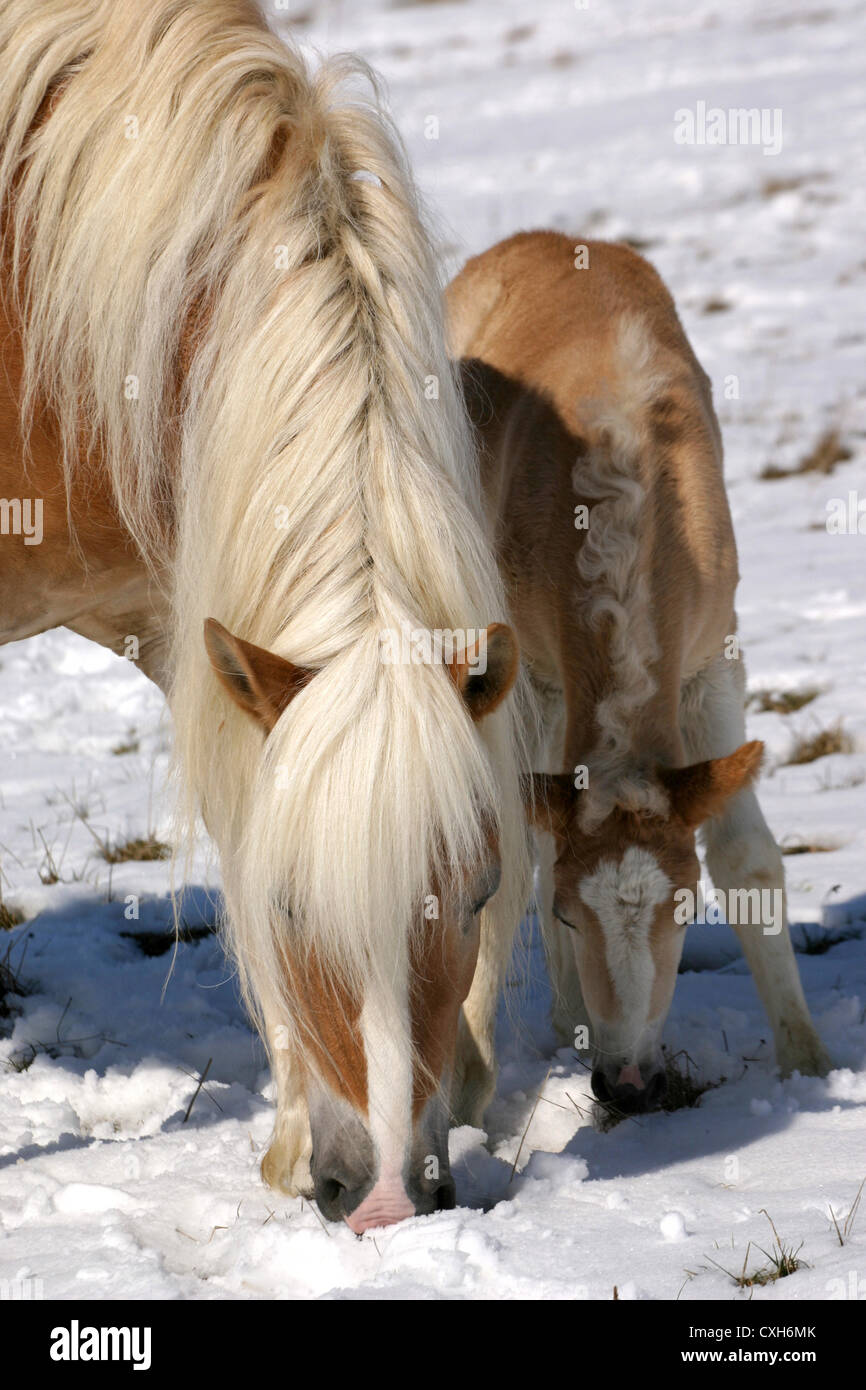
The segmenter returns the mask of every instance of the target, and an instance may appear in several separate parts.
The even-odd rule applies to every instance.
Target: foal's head
[[[699,876],[694,833],[702,822],[719,814],[727,801],[752,779],[759,766],[764,745],[752,741],[725,757],[678,769],[658,768],[651,780],[650,812],[637,812],[619,803],[591,831],[582,824],[584,792],[575,789],[570,775],[535,775],[530,813],[536,826],[553,834],[556,844],[554,915],[571,936],[588,1019],[574,1019],[574,1027],[587,1023],[593,1059],[592,1085],[596,1098],[625,1112],[651,1109],[662,1100],[666,1086],[661,1036],[674,991],[686,926],[674,895],[680,888],[695,891]]]
[[[449,1092],[461,1005],[472,983],[479,948],[480,914],[500,883],[498,831],[492,821],[482,820],[474,850],[461,862],[421,871],[413,917],[389,958],[380,955],[364,984],[362,971],[341,971],[333,956],[324,964],[315,939],[305,933],[304,911],[295,898],[290,868],[283,901],[275,901],[270,934],[281,1005],[292,1015],[283,1040],[308,1105],[312,1137],[312,1174],[317,1202],[328,1219],[345,1219],[355,1232],[455,1205],[448,1158]],[[233,700],[259,724],[266,742],[295,696],[317,677],[274,654],[237,638],[210,619],[205,636],[211,663]],[[512,686],[519,666],[516,642],[510,629],[496,623],[485,633],[486,663],[476,662],[472,649],[446,661],[442,700],[455,702],[457,730],[468,729],[496,709]],[[327,844],[330,855],[341,856],[341,844],[336,837]],[[370,819],[371,807],[358,804],[353,814]],[[266,1031],[273,1033],[273,1020],[264,1006]],[[413,807],[401,803],[399,815],[409,818]],[[398,769],[381,772],[401,784]],[[338,923],[329,941],[340,940]]]

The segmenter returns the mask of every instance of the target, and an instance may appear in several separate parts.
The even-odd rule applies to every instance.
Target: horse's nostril
[[[334,1178],[326,1177],[320,1177],[315,1186],[315,1195],[318,1206],[325,1216],[330,1220],[341,1220],[342,1197],[346,1189],[344,1184]]]
[[[649,1083],[647,1089],[647,1106],[650,1107],[660,1104],[664,1097],[667,1091],[667,1077],[665,1071],[659,1071],[654,1074]]]
[[[456,1205],[456,1193],[454,1181],[450,1179],[440,1184],[436,1192],[436,1210],[452,1210]]]
[[[599,1067],[592,1071],[591,1080],[591,1088],[596,1098],[603,1103],[611,1101],[611,1092],[603,1072]]]

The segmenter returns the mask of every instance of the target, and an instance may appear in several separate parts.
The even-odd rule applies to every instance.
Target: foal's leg
[[[575,957],[573,932],[556,919],[553,912],[555,881],[556,841],[552,835],[537,828],[535,834],[536,858],[536,905],[552,994],[551,1022],[558,1044],[575,1047],[575,1030],[580,1026],[589,1026]],[[561,773],[566,761],[564,751],[566,720],[566,705],[561,692],[543,688],[537,692],[537,704],[542,713],[543,733],[536,763],[538,769]]]
[[[728,897],[731,890],[753,888],[779,890],[782,911],[777,934],[766,934],[761,923],[734,926],[774,1032],[776,1057],[784,1076],[796,1070],[804,1074],[825,1075],[831,1064],[810,1018],[789,934],[782,857],[763,816],[754,791],[749,787],[732,798],[720,816],[709,821],[704,827],[707,861],[714,885]],[[727,755],[745,740],[744,696],[745,674],[742,661],[718,657],[683,688],[679,719],[688,757],[695,761]]]
[[[307,1104],[301,1080],[301,1070],[295,1063],[292,1050],[275,1045],[271,1048],[273,1073],[277,1090],[277,1100],[274,1130],[269,1146],[262,1160],[261,1169],[263,1180],[272,1188],[292,1196],[311,1196],[313,1189],[310,1167],[312,1145]],[[271,1033],[272,1041],[279,1038],[279,1033]]]
[[[589,1027],[589,1019],[583,999],[572,940],[573,932],[556,919],[553,912],[554,888],[554,867],[556,856],[556,843],[552,835],[540,831],[536,833],[537,855],[536,903],[553,999],[552,1004],[551,1021],[558,1043],[562,1046],[575,1046],[575,1030],[582,1025]]]

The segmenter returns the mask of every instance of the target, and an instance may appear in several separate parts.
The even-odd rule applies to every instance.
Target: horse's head
[[[472,983],[479,948],[481,911],[500,885],[499,838],[493,825],[482,825],[473,851],[461,862],[433,868],[418,892],[413,916],[389,960],[378,959],[374,975],[363,985],[357,971],[323,963],[314,940],[309,941],[290,883],[273,908],[272,934],[282,976],[278,993],[292,1018],[281,1039],[308,1106],[312,1139],[311,1169],[316,1199],[327,1218],[346,1221],[355,1232],[455,1205],[448,1158],[449,1092],[461,1005]],[[266,740],[293,699],[315,677],[273,653],[236,638],[211,619],[206,626],[206,643],[212,666],[235,702],[260,725]],[[445,663],[454,688],[442,687],[445,700],[462,699],[469,729],[500,704],[515,680],[519,659],[511,629],[495,624],[486,633],[486,663],[456,657]],[[264,1008],[266,1032],[273,1033],[273,1020]],[[357,817],[372,815],[370,807],[356,806]],[[330,853],[340,855],[340,843],[331,843]]]
[[[764,745],[748,743],[729,756],[677,769],[659,768],[652,778],[651,810],[640,813],[619,803],[591,830],[582,823],[582,791],[575,789],[570,775],[535,775],[529,808],[534,824],[554,836],[557,850],[553,912],[560,923],[569,928],[588,1019],[574,1019],[574,1027],[587,1023],[593,1060],[592,1086],[597,1098],[626,1113],[654,1108],[665,1094],[665,1072],[660,1039],[674,990],[686,926],[677,890],[695,890],[700,876],[694,834],[700,823],[719,814],[727,800],[756,774]]]

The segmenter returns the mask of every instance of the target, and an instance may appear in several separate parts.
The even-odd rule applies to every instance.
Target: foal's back
[[[632,480],[642,489],[641,515],[633,530],[641,554],[622,559],[645,577],[652,595],[653,623],[661,651],[661,680],[645,714],[656,729],[673,727],[680,683],[713,658],[731,627],[737,575],[735,546],[722,476],[721,444],[708,381],[686,338],[670,295],[653,267],[627,247],[600,242],[580,243],[555,232],[520,233],[468,262],[447,290],[451,353],[462,360],[467,403],[479,435],[484,490],[525,653],[536,675],[566,687],[594,679],[586,660],[585,608],[573,598],[592,586],[574,563],[585,543],[578,508],[622,487],[625,500]]]
[[[567,425],[579,424],[578,400],[596,396],[602,381],[616,378],[617,331],[622,320],[639,314],[653,347],[653,369],[673,368],[700,401],[708,429],[718,439],[707,380],[681,327],[672,298],[658,274],[648,262],[624,245],[594,241],[575,243],[574,239],[549,230],[517,234],[469,261],[447,290],[451,350],[456,357],[481,359],[527,386],[543,391],[556,405]]]

